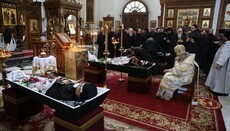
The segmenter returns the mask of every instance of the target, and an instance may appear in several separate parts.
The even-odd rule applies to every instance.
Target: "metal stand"
[[[122,75],[122,71],[120,74],[120,77],[118,79],[119,82],[124,82],[125,80]],[[120,51],[120,55],[121,57],[124,49],[122,45],[119,50]]]
[[[110,54],[108,50],[105,50],[103,54],[105,55],[105,88],[108,88],[107,83],[107,66],[108,62],[107,59],[109,54]]]
[[[8,82],[4,79],[7,78],[6,75],[6,67],[7,67],[5,63],[10,56],[11,58],[11,56],[9,53],[8,55],[0,56],[0,66],[2,73],[3,88],[7,89],[9,86]]]
[[[96,45],[95,44],[97,36],[95,33],[93,36],[92,34],[93,40],[92,47],[92,51],[95,51],[96,49]]]
[[[104,53],[105,59],[105,86],[103,87],[108,88],[107,83],[107,67],[108,61],[107,61],[109,53],[110,54],[108,50],[108,27],[109,26],[105,25],[105,49],[103,55]]]
[[[5,79],[7,78],[6,73],[6,67],[7,67],[5,63],[11,56],[10,52],[10,48],[8,46],[8,54],[5,53],[5,50],[0,49],[1,54],[0,59],[0,68],[2,72],[2,79],[3,83],[2,87],[5,89],[8,89],[10,86],[6,80]],[[4,107],[3,100],[2,96],[0,96],[1,100],[0,98],[0,109]]]

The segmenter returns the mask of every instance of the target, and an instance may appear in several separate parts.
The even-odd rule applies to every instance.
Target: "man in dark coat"
[[[5,44],[10,43],[12,36],[12,32],[11,28],[7,27],[3,33],[4,39]]]
[[[189,33],[188,37],[186,41],[187,41],[190,47],[189,52],[191,53],[195,53],[196,55],[195,61],[196,60],[199,64],[200,58],[199,59],[200,46],[200,42],[202,37],[200,31],[199,33],[198,26],[195,24],[194,23],[191,27],[191,33]]]
[[[105,48],[104,47],[105,38],[104,29],[102,26],[101,29],[99,33],[97,38],[98,50],[98,57],[99,59],[104,57],[103,53]]]
[[[131,28],[129,28],[127,33],[124,33],[124,44],[123,42],[124,49],[127,49],[131,47],[132,45],[133,47],[134,42],[134,38],[133,29]]]
[[[167,52],[160,46],[158,42],[151,37],[150,38],[149,37],[143,45],[142,44],[142,48],[143,48],[150,54],[153,59],[154,62],[158,61],[157,60],[157,54],[158,52],[162,52],[164,54]]]
[[[133,46],[136,47],[134,46],[139,46],[143,44],[144,42],[144,38],[140,28],[139,27],[135,35],[134,36],[134,42]]]

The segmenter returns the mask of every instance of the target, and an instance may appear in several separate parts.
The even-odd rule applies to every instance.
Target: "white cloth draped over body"
[[[174,91],[180,88],[181,86],[190,84],[192,82],[193,74],[194,76],[195,62],[195,54],[190,54],[187,58],[180,62],[175,62],[175,63],[174,67],[173,67],[171,72],[167,72],[163,77],[160,83],[159,88],[157,93],[157,97],[158,96],[164,99],[169,100],[173,97],[173,95]]]
[[[230,93],[230,41],[227,41],[220,47],[216,53],[210,70],[209,74],[205,83],[206,86],[210,87],[211,90],[217,93],[228,94]],[[217,64],[221,65],[221,67],[222,68],[218,69],[214,66]]]

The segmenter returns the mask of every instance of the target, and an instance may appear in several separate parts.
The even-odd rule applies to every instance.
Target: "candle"
[[[108,27],[109,26],[105,25],[105,50],[107,53],[108,49]]]
[[[124,25],[122,23],[121,30],[121,48],[123,48],[123,33]]]
[[[8,54],[12,54],[10,52],[10,44],[8,42],[7,46]]]

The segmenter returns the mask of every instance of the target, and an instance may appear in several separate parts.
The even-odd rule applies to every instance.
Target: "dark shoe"
[[[212,91],[211,91],[214,95],[219,96],[228,96],[230,94],[219,93]]]

